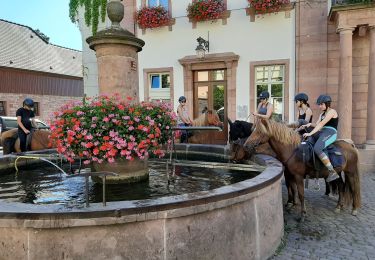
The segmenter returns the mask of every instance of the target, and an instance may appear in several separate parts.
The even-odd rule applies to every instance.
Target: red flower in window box
[[[171,18],[170,20],[169,12],[162,6],[159,6],[155,7],[145,7],[136,12],[136,20],[140,28],[144,29],[149,28],[155,28],[164,26],[169,25]]]
[[[260,14],[278,12],[284,6],[290,4],[290,0],[248,0],[250,7],[254,8],[256,14]]]
[[[194,0],[189,4],[187,8],[187,15],[190,20],[195,21],[215,20],[216,19],[222,18],[222,16],[226,10],[226,7],[223,1],[224,0]]]

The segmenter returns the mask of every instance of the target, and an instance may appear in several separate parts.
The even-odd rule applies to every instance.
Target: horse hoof
[[[285,206],[287,210],[289,210],[293,208],[294,204],[289,202],[285,205]]]
[[[357,216],[358,212],[357,210],[353,210],[352,213],[353,216]]]
[[[340,213],[341,211],[341,209],[339,208],[335,208],[334,212],[336,213]]]

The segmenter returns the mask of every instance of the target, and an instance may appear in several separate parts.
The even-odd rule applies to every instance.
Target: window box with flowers
[[[192,3],[189,4],[187,8],[187,15],[189,19],[189,22],[192,22],[194,28],[196,28],[196,23],[203,21],[214,21],[218,19],[222,19],[222,23],[224,26],[227,22],[227,20],[230,16],[230,12],[227,8],[226,0],[192,0]]]
[[[117,95],[113,96],[100,96],[91,100],[87,98],[82,102],[65,105],[59,112],[55,112],[55,117],[51,125],[51,137],[56,143],[58,152],[71,162],[76,158],[81,158],[86,165],[91,164],[96,171],[118,172],[119,176],[107,177],[109,183],[133,182],[148,178],[147,158],[151,154],[160,157],[164,156],[162,145],[171,143],[171,129],[176,123],[176,116],[168,102],[151,102],[133,103],[129,100],[123,100]]]
[[[250,17],[250,21],[253,22],[255,21],[255,16],[260,15],[275,13],[282,11],[285,11],[285,17],[288,18],[290,17],[290,11],[294,8],[293,4],[290,3],[290,0],[248,0],[249,4],[249,6],[246,10],[246,14]]]
[[[169,26],[169,30],[171,31],[172,30],[171,26],[175,24],[175,19],[171,18],[168,11],[162,6],[158,6],[154,7],[144,7],[137,11],[136,16],[136,20],[138,25],[142,30],[144,35],[146,29],[148,28],[152,29],[153,28],[157,28],[165,26]]]

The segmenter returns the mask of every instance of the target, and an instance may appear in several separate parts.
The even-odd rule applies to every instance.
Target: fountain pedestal
[[[130,183],[137,182],[148,179],[149,175],[148,162],[147,158],[142,160],[143,159],[136,158],[133,160],[128,160],[124,158],[119,158],[113,163],[108,163],[106,162],[101,164],[97,163],[93,163],[93,167],[96,172],[113,172],[119,174],[118,176],[106,176],[106,183],[111,184]],[[98,182],[102,182],[102,179],[100,177],[92,176],[93,181]]]
[[[130,32],[121,28],[120,23],[124,16],[124,8],[120,0],[113,0],[108,3],[107,8],[108,16],[112,23],[111,27],[104,30],[100,31],[95,35],[90,37],[86,40],[91,49],[95,50],[97,58],[98,69],[99,93],[102,94],[109,94],[118,93],[123,97],[130,97],[135,101],[139,101],[139,92],[137,52],[141,51],[145,43],[144,41],[136,37]]]

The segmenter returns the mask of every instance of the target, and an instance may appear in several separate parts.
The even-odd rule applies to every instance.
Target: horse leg
[[[344,207],[344,195],[345,197],[344,190],[345,189],[344,184],[342,179],[340,176],[340,178],[334,181],[333,185],[337,185],[338,189],[339,197],[337,205],[335,209],[336,214],[337,213],[341,213],[340,212]]]
[[[325,195],[327,195],[328,196],[331,192],[330,185],[329,184],[325,179],[325,187],[326,187],[325,191]]]
[[[300,175],[296,176],[295,177],[298,193],[299,198],[301,205],[301,216],[299,220],[300,222],[304,222],[306,215],[306,211],[304,199],[304,189],[303,176],[298,176]]]
[[[285,169],[284,174],[286,187],[287,187],[288,194],[288,198],[287,202],[285,206],[288,211],[295,205],[296,205],[295,198],[295,184],[292,180],[292,176],[287,172],[287,169]]]

